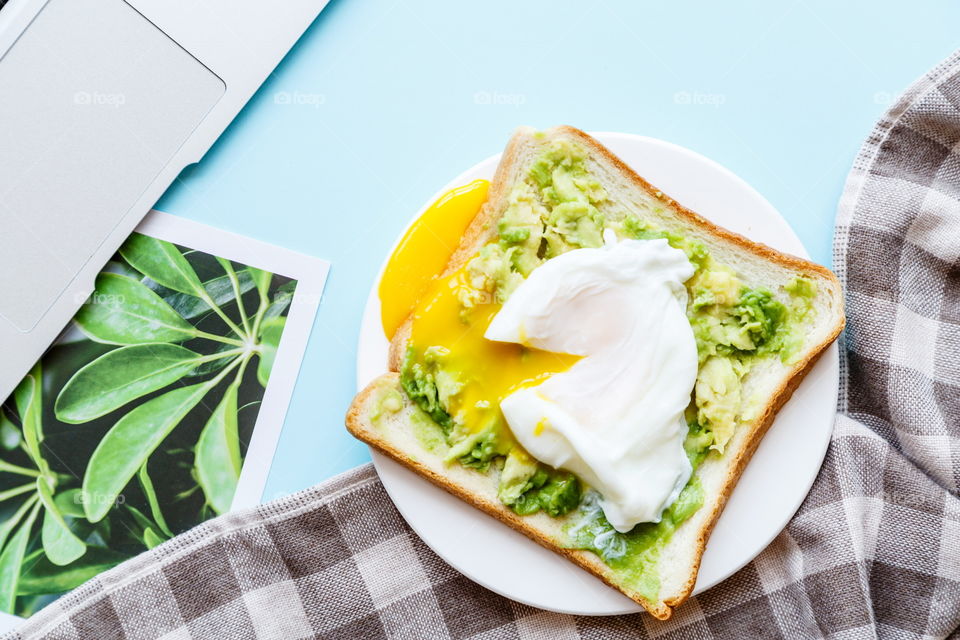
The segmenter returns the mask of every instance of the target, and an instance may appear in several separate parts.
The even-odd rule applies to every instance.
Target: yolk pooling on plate
[[[400,379],[406,393],[423,411],[423,424],[417,426],[425,447],[442,452],[448,461],[485,471],[495,469],[500,500],[520,515],[541,511],[566,518],[567,546],[593,551],[609,565],[630,571],[638,590],[654,600],[659,589],[652,567],[673,531],[701,507],[703,497],[696,474],[656,523],[641,523],[625,534],[614,530],[599,508],[596,490],[582,485],[571,473],[549,467],[531,458],[515,440],[499,409],[500,400],[518,389],[535,385],[573,365],[579,358],[482,338],[486,328],[503,303],[536,267],[552,258],[575,249],[601,246],[607,229],[622,239],[666,239],[672,247],[683,250],[694,267],[694,275],[685,283],[688,301],[686,312],[697,343],[698,374],[686,413],[688,433],[683,447],[694,469],[710,455],[720,455],[739,424],[750,421],[758,405],[740,383],[755,364],[771,357],[788,362],[802,345],[805,325],[812,317],[813,282],[800,277],[775,292],[745,287],[732,269],[716,261],[700,242],[659,228],[650,220],[624,213],[589,172],[581,149],[570,141],[555,141],[540,153],[524,180],[512,188],[494,240],[484,246],[466,265],[445,278],[436,278],[450,256],[449,248],[430,276],[413,278],[421,291]],[[392,304],[394,318],[411,309],[409,293],[404,304]],[[384,282],[407,241],[406,237],[390,263]],[[650,213],[655,214],[660,202],[650,199]],[[381,300],[386,301],[385,284],[381,283]],[[473,201],[474,215],[483,202]],[[384,327],[389,326],[385,302]]]
[[[391,257],[385,270],[378,289],[381,306],[381,318],[384,331],[389,340],[410,314],[414,306],[434,278],[442,272],[467,227],[486,200],[489,184],[488,180],[476,180],[468,184],[445,193],[420,216],[404,235]]]

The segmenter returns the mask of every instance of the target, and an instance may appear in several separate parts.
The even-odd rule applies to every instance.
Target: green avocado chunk
[[[500,475],[497,497],[519,515],[529,515],[542,510],[552,516],[557,517],[567,513],[579,505],[581,497],[581,488],[578,480],[572,473],[554,470],[530,458],[525,452],[511,451],[506,457]]]
[[[452,419],[446,408],[449,397],[456,394],[458,387],[454,373],[440,366],[444,349],[440,347],[432,347],[425,350],[420,357],[416,351],[412,346],[407,349],[401,371],[401,386],[410,398],[438,424],[448,433],[453,424]]]
[[[451,433],[449,439],[451,447],[447,457],[447,461],[458,460],[464,466],[486,471],[495,457],[506,455],[509,451],[502,437],[502,427],[495,421],[479,432],[462,432],[456,429]]]

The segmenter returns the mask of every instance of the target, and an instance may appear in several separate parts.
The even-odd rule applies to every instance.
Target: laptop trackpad
[[[222,81],[122,0],[51,0],[0,62],[0,158],[0,272],[0,314],[23,331],[31,330],[226,90]]]

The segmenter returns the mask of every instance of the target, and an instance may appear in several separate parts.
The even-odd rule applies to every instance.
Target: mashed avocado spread
[[[512,188],[505,213],[499,221],[497,239],[487,244],[467,263],[453,289],[465,332],[471,324],[488,323],[493,314],[480,309],[502,304],[533,270],[548,259],[577,248],[602,246],[604,229],[612,229],[620,238],[647,239],[662,238],[686,253],[696,272],[688,282],[687,314],[697,343],[699,371],[687,413],[689,432],[684,446],[694,468],[710,456],[722,454],[740,423],[749,419],[756,403],[741,381],[757,363],[776,357],[788,364],[801,349],[806,323],[813,317],[814,282],[799,276],[776,292],[744,286],[733,269],[717,261],[701,242],[656,225],[659,202],[651,197],[645,204],[649,219],[625,213],[588,171],[582,150],[572,141],[556,140],[538,155],[524,180]],[[530,457],[516,442],[498,409],[498,397],[477,399],[455,364],[455,346],[432,344],[416,332],[416,326],[401,369],[401,384],[409,397],[421,410],[414,430],[424,447],[452,462],[498,475],[498,498],[521,516],[543,511],[553,517],[565,517],[569,547],[593,551],[611,567],[627,572],[638,591],[655,600],[659,586],[651,566],[674,530],[699,508],[704,498],[696,473],[658,523],[642,523],[626,534],[617,532],[605,519],[595,492],[568,472],[547,467]],[[396,397],[382,400],[383,410],[395,411]]]

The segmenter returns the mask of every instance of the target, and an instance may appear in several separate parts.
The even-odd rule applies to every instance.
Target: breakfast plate
[[[373,451],[373,460],[384,486],[405,519],[430,548],[467,577],[500,594],[529,605],[557,612],[585,615],[611,615],[642,611],[641,606],[576,566],[427,481],[401,465]],[[693,594],[701,593],[736,572],[763,550],[786,525],[804,499],[820,469],[832,431],[839,379],[838,349],[835,343],[827,350],[778,415],[737,484],[707,544]],[[595,138],[646,179],[683,204],[713,222],[782,251],[806,258],[808,254],[785,220],[759,193],[724,167],[688,149],[656,139],[620,133],[592,133]],[[358,390],[386,370],[388,343],[381,325],[377,283],[369,295],[361,327],[357,365]],[[501,156],[496,154],[455,177],[437,195],[476,179],[491,179]],[[416,216],[415,221],[438,196],[433,197]]]

